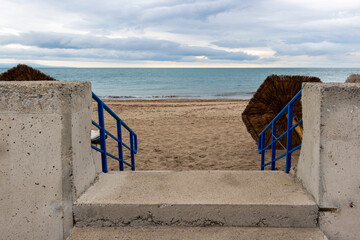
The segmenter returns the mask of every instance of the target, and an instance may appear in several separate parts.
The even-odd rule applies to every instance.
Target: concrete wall
[[[0,239],[65,239],[70,233],[73,223],[72,205],[74,200],[89,186],[96,176],[96,169],[91,156],[90,143],[91,111],[91,86],[89,82],[0,82],[0,213]]]
[[[360,141],[360,84],[322,84],[306,83],[303,88],[303,94],[302,98],[303,110],[304,130],[303,143],[297,170],[297,175],[302,181],[307,190],[313,195],[320,209],[319,220],[320,227],[330,239],[360,239]]]

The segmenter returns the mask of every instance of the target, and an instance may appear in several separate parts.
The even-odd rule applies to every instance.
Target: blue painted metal
[[[107,161],[107,156],[119,161],[119,167],[120,171],[124,171],[124,164],[130,167],[135,172],[135,155],[137,152],[137,136],[133,130],[129,127],[108,107],[99,97],[92,93],[92,98],[97,102],[98,106],[98,116],[99,124],[92,120],[92,124],[99,129],[100,133],[100,148],[93,145],[90,146],[101,153],[102,169],[104,173],[108,172]],[[108,112],[116,120],[117,126],[117,137],[112,134],[105,129],[104,114],[104,110]],[[106,151],[106,134],[115,140],[118,144],[118,157],[111,154]],[[122,142],[122,126],[129,132],[130,140],[130,147],[126,144]],[[131,164],[125,161],[123,157],[123,146],[129,150],[131,155]]]
[[[286,168],[285,172],[289,173],[291,165],[291,159],[292,141],[292,131],[288,131],[287,133],[287,137],[286,160]],[[287,125],[287,129],[291,129],[292,128],[293,118],[293,105],[291,104],[289,105],[288,106],[288,114]]]
[[[292,149],[292,131],[298,126],[302,123],[302,119],[301,119],[293,125],[293,107],[295,102],[301,98],[301,89],[290,101],[280,112],[264,129],[259,135],[258,140],[258,151],[261,156],[261,170],[264,170],[266,166],[271,165],[271,170],[275,170],[275,165],[276,161],[286,156],[286,167],[285,172],[289,173],[291,166],[291,156],[292,152],[301,148],[301,144],[300,144]],[[287,112],[287,130],[278,137],[277,136],[276,131],[277,125],[277,121]],[[286,153],[285,153],[278,157],[276,157],[276,144],[284,135],[287,135]],[[271,126],[272,130],[272,141],[269,145],[265,146],[265,139],[266,133],[270,128]],[[265,162],[265,150],[271,147],[271,161],[266,163]]]
[[[132,132],[130,132],[130,145],[131,149],[134,149],[134,133]],[[132,170],[135,171],[135,164],[134,153],[135,152],[131,151],[131,160]]]
[[[100,133],[100,147],[102,151],[101,152],[102,171],[105,173],[108,172],[107,165],[106,147],[105,136],[105,128],[103,106],[103,102],[101,101],[102,102],[98,102],[98,117],[99,123],[100,129],[99,127]]]
[[[118,144],[118,152],[120,161],[119,162],[119,167],[120,171],[124,171],[123,154],[123,144]],[[122,139],[121,122],[120,120],[117,120],[117,129],[118,139]]]
[[[272,150],[271,161],[271,170],[275,170],[275,163],[274,159],[276,158],[276,121],[274,121],[272,125],[272,142],[271,146]]]

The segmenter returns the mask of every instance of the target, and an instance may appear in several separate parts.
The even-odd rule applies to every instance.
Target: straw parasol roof
[[[31,67],[23,64],[20,64],[16,66],[1,74],[0,75],[0,81],[21,81],[30,80],[32,81],[57,80],[43,73],[42,72]]]
[[[345,83],[360,83],[360,74],[352,74],[346,79]]]
[[[321,82],[319,78],[315,77],[302,76],[272,75],[267,77],[260,87],[258,89],[242,114],[243,121],[246,126],[248,131],[256,142],[258,142],[258,136],[263,130],[274,118],[301,89],[303,82]],[[285,115],[277,121],[277,136],[286,131],[287,125],[287,116]],[[294,119],[297,121],[302,118],[302,112],[301,101],[297,101],[294,105]],[[297,134],[293,134],[293,146],[296,146],[301,143],[302,134],[300,130]],[[278,145],[279,148],[282,144],[282,147],[286,146],[286,137],[283,137]],[[269,132],[266,136],[266,145],[271,144],[271,135]]]

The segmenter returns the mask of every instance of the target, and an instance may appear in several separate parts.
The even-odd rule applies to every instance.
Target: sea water
[[[281,75],[302,75],[319,77],[324,82],[344,82],[349,75],[355,73],[360,73],[360,68],[39,68],[39,70],[56,79],[68,81],[72,80],[89,81],[92,83],[92,88],[95,93],[102,98],[131,99],[155,99],[178,98],[215,99],[220,98],[243,99],[248,99],[252,97],[254,93],[267,76],[274,74]],[[0,73],[8,69],[1,68]]]

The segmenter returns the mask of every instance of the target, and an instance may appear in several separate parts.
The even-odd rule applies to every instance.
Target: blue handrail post
[[[134,148],[134,134],[131,130],[130,132],[130,145],[131,151],[130,149],[131,155],[131,165],[132,171],[135,171],[135,161],[134,156],[135,158],[134,153],[135,149]]]
[[[274,161],[276,157],[276,121],[274,121],[272,125],[272,144],[271,149],[272,147],[271,163],[271,170],[275,170],[275,161]]]
[[[119,162],[119,167],[120,171],[124,171],[123,154],[123,148],[122,137],[121,124],[121,120],[117,119],[117,135],[118,139],[122,142],[118,142],[118,152],[120,161]]]
[[[293,115],[293,104],[289,104],[288,106],[288,110],[287,129],[287,143],[286,164],[286,168],[285,172],[288,173],[289,173],[291,166],[292,141],[292,131]]]
[[[265,133],[263,133],[260,138],[260,142],[259,142],[261,146],[261,170],[264,171],[265,159],[265,149],[264,151],[265,145]]]
[[[103,109],[103,104],[102,102],[98,104],[98,115],[100,130],[99,128],[100,134],[100,147],[102,151],[101,154],[102,166],[102,170],[105,174],[106,173],[108,172],[107,163],[106,147],[105,132],[104,114]]]

